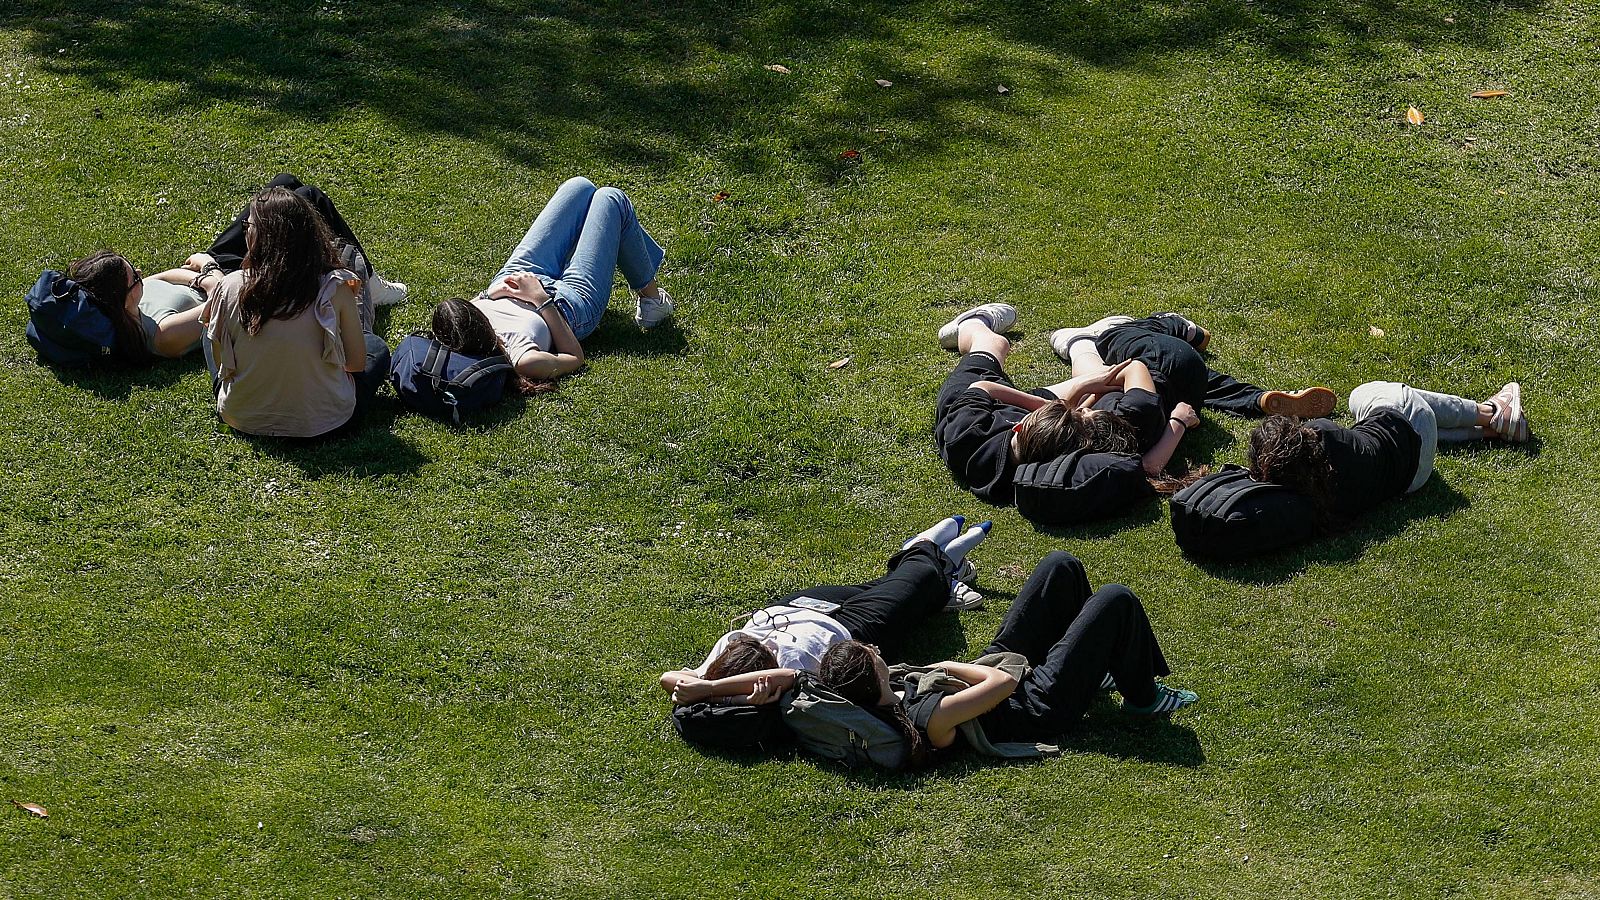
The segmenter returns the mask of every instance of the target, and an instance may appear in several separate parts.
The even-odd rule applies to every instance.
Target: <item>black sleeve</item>
[[[1167,416],[1159,397],[1154,393],[1138,388],[1109,394],[1097,401],[1094,408],[1114,412],[1120,415],[1132,425],[1136,432],[1141,453],[1148,452],[1160,439],[1165,431]]]
[[[938,708],[944,696],[943,694],[935,691],[920,696],[916,694],[913,686],[908,683],[903,685],[905,694],[902,705],[913,724],[920,732],[926,734],[929,721]]]

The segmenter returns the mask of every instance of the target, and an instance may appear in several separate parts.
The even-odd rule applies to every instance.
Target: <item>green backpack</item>
[[[867,710],[840,696],[812,674],[801,671],[793,688],[780,701],[784,724],[792,731],[801,747],[821,757],[853,767],[870,764],[889,769],[899,769],[905,765],[907,757],[905,741],[900,732]]]

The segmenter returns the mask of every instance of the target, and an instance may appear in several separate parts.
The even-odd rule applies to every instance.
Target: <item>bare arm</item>
[[[350,286],[346,283],[342,283],[334,290],[333,303],[337,314],[340,340],[343,346],[346,358],[344,370],[352,374],[363,372],[366,366],[366,348],[363,328],[361,323],[358,302]]]
[[[205,308],[203,304],[189,310],[168,316],[158,324],[153,346],[155,353],[164,357],[175,358],[180,356],[200,339],[202,334],[201,315]]]
[[[1018,682],[1014,677],[997,668],[953,661],[944,661],[936,666],[968,683],[969,687],[944,697],[930,719],[927,729],[929,741],[936,748],[948,747],[955,741],[957,726],[993,709],[1011,695]]]
[[[553,347],[549,350],[533,350],[526,352],[515,362],[514,367],[518,374],[533,380],[548,380],[575,372],[584,365],[585,359],[583,348],[559,308],[547,300],[539,308],[538,314],[543,317],[550,331]]]
[[[1135,360],[1124,361],[1094,374],[1076,376],[1046,388],[1063,401],[1075,406],[1088,405],[1085,401],[1092,402],[1097,395],[1130,387],[1141,387],[1148,383],[1148,389],[1154,392],[1153,381],[1144,363]],[[1143,373],[1142,382],[1130,383],[1124,379],[1127,373],[1136,367]]]
[[[753,705],[771,701],[794,685],[797,670],[779,668],[750,672],[710,681],[680,672],[662,674],[662,684],[665,689],[669,676],[678,676],[671,690],[674,702],[681,704],[736,697],[747,697]]]
[[[984,392],[1000,402],[1032,411],[1046,406],[1050,401],[1036,395],[1030,394],[995,382],[982,381],[974,383],[971,387]]]

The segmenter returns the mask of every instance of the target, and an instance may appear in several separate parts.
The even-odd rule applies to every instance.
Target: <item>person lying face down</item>
[[[749,672],[780,668],[815,672],[829,647],[850,639],[868,640],[898,650],[912,631],[945,609],[963,609],[961,587],[973,576],[968,553],[986,538],[991,525],[987,521],[963,531],[964,518],[952,515],[912,538],[888,562],[886,575],[859,585],[824,585],[789,594],[776,603],[755,612],[744,626],[720,637],[700,667],[663,672],[659,682],[677,704],[748,696],[750,688],[733,680]]]

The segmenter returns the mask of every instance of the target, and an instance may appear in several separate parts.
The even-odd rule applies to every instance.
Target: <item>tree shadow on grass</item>
[[[394,422],[405,411],[395,399],[379,397],[352,434],[323,440],[302,440],[256,436],[235,432],[237,436],[265,455],[280,459],[297,467],[309,477],[318,478],[330,475],[349,475],[364,477],[411,474],[429,459],[393,433]]]
[[[1370,547],[1394,537],[1415,522],[1424,519],[1442,519],[1470,505],[1469,500],[1440,478],[1435,477],[1418,493],[1396,499],[1372,511],[1344,530],[1314,538],[1310,543],[1287,548],[1275,554],[1235,563],[1189,558],[1212,576],[1220,579],[1263,586],[1282,583],[1304,572],[1310,565],[1348,563],[1358,558]]]
[[[1003,144],[1006,123],[1026,120],[1027,107],[995,92],[1001,80],[1076,91],[1065,67],[1073,60],[1104,67],[1148,65],[1171,53],[1248,43],[1289,59],[1372,54],[1380,44],[1495,46],[1507,11],[1535,9],[1539,0],[1256,0],[1200,0],[1179,4],[1149,0],[893,2],[889,0],[679,0],[647,5],[576,0],[356,2],[349,0],[173,0],[169,2],[21,0],[7,17],[7,27],[22,32],[32,55],[51,73],[81,77],[111,93],[134,81],[162,88],[157,103],[183,112],[218,100],[310,121],[327,121],[352,108],[370,109],[411,131],[451,135],[489,144],[520,163],[539,164],[579,143],[592,155],[625,165],[661,168],[689,155],[710,155],[730,171],[755,175],[798,161],[816,182],[830,183],[845,175],[838,152],[878,133],[896,152],[913,155],[973,139]],[[931,21],[945,33],[970,33],[959,55],[925,43]],[[761,68],[781,61],[794,71],[784,76]],[[875,76],[895,81],[893,91],[874,86]]]

